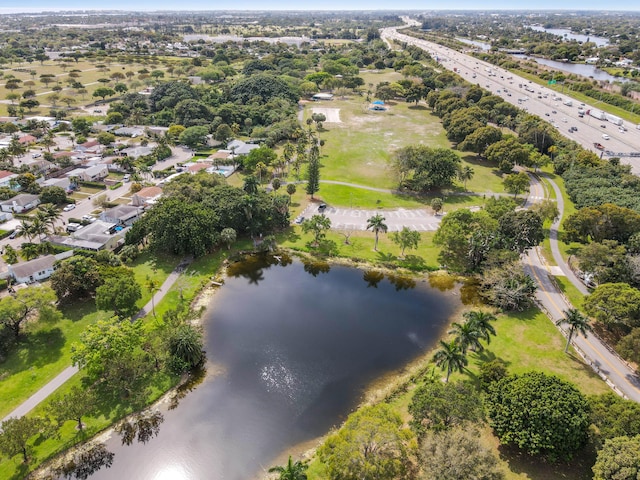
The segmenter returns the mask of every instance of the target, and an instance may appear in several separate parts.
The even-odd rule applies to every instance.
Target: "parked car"
[[[325,208],[326,210],[327,205],[323,203],[321,204],[320,204],[318,208],[318,212],[324,212]]]
[[[91,215],[83,215],[82,218],[83,221],[91,223],[95,222],[97,220],[96,217],[95,217]]]
[[[122,179],[122,180],[124,183],[129,182],[131,178],[130,174],[125,174]]]
[[[300,216],[295,219],[294,223],[299,224],[304,223],[302,222],[306,219],[305,218],[304,216]]]
[[[75,204],[67,204],[63,209],[63,211],[68,212],[74,209],[75,209]]]
[[[16,231],[15,229],[9,236],[8,238],[11,239],[15,239],[17,237],[18,233],[17,229]]]

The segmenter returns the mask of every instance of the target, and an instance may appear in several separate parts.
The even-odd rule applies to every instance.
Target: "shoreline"
[[[39,480],[50,478],[52,468],[59,466],[64,459],[70,457],[84,445],[93,442],[105,443],[114,436],[118,424],[138,414],[160,409],[168,411],[176,406],[180,399],[205,380],[224,374],[224,368],[207,360],[204,376],[198,377],[192,374],[183,374],[178,383],[166,391],[152,403],[119,419],[91,437],[55,455],[30,473],[28,478]],[[430,288],[436,288],[444,291],[451,290],[453,294],[458,295],[464,277],[453,276],[442,270],[422,272],[415,272],[401,268],[394,269],[373,264],[367,261],[355,261],[349,258],[339,257],[322,258],[311,253],[282,248],[268,254],[285,253],[301,261],[305,260],[322,261],[334,266],[343,266],[357,269],[361,271],[372,270],[378,271],[386,275],[397,275],[406,276],[421,282],[427,282]],[[420,375],[426,372],[436,345],[416,357],[403,367],[385,373],[381,376],[370,381],[363,389],[361,398],[350,413],[354,412],[365,406],[380,403],[410,387],[416,375]],[[215,296],[228,277],[227,268],[236,261],[227,259],[221,263],[219,269],[211,273],[208,281],[195,294],[189,306],[190,310],[199,314],[190,322],[203,328],[203,335],[205,339],[209,334],[205,327],[205,320],[215,308]],[[311,459],[323,440],[346,421],[346,417],[340,424],[333,427],[323,435],[289,447],[274,459],[274,465],[280,464],[283,456],[285,463],[291,451],[298,451],[302,446],[301,458]],[[439,339],[443,338],[449,326],[465,307],[462,303],[451,315]],[[448,287],[433,285],[429,277],[444,277]],[[265,470],[256,473],[255,480],[275,478]],[[260,254],[260,252],[238,252],[239,257]]]

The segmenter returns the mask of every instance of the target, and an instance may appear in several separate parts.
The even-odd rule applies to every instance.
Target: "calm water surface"
[[[216,295],[205,321],[207,354],[210,362],[209,372],[220,371],[219,375],[211,375],[172,410],[162,409],[165,419],[158,436],[145,445],[120,446],[119,437],[109,439],[107,447],[116,454],[112,468],[97,472],[91,479],[181,480],[185,479],[246,480],[273,465],[274,458],[293,445],[317,437],[342,421],[360,400],[365,387],[384,373],[398,369],[434,345],[460,302],[457,290],[439,291],[426,284],[366,274],[361,270],[324,264],[308,266],[296,261],[287,266],[273,265],[260,268],[254,261],[252,265],[237,265]]]

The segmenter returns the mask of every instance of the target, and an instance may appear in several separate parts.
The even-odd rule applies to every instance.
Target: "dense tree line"
[[[261,234],[266,235],[289,224],[289,197],[285,194],[268,194],[257,189],[249,193],[243,189],[226,185],[223,178],[218,175],[202,172],[194,176],[184,175],[177,178],[167,185],[162,199],[127,233],[126,240],[127,244],[138,244],[148,240],[150,247],[176,254],[200,256],[224,244],[222,230],[232,229],[239,235],[248,235],[252,237]]]

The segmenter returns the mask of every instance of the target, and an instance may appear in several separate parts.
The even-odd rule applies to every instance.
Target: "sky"
[[[458,0],[454,2],[443,0],[428,1],[420,0],[397,0],[393,2],[378,0],[326,0],[320,1],[276,0],[185,0],[178,2],[174,0],[19,0],[0,0],[0,13],[6,13],[69,10],[121,10],[134,11],[177,10],[326,10],[397,10],[404,9],[427,10],[447,9],[468,10],[508,10],[521,9],[544,10],[607,10],[640,11],[640,2],[631,0],[610,0],[606,2],[599,0],[531,0],[527,2],[515,2],[511,0]]]

